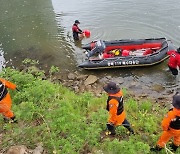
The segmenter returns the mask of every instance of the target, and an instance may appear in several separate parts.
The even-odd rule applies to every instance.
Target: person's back
[[[180,67],[180,48],[178,48],[176,52],[176,50],[171,50],[166,53],[170,56],[169,57],[168,66],[173,75],[178,75],[178,72],[177,67]]]

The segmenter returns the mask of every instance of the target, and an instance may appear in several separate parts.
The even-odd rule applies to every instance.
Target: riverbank
[[[13,110],[17,116],[18,122],[17,124],[4,124],[2,118],[0,119],[1,127],[0,137],[1,147],[1,153],[8,151],[10,147],[21,145],[25,146],[25,150],[29,153],[38,148],[39,147],[43,152],[40,153],[117,153],[121,151],[128,154],[149,153],[150,146],[154,146],[161,132],[160,123],[164,115],[168,111],[168,107],[165,107],[158,103],[153,103],[145,97],[145,99],[139,98],[137,99],[125,89],[123,89],[125,102],[125,107],[127,114],[127,119],[131,122],[136,134],[132,136],[129,135],[126,129],[121,126],[117,128],[117,135],[114,137],[110,137],[105,135],[107,115],[108,115],[105,109],[107,96],[103,93],[97,97],[92,94],[87,92],[81,93],[76,93],[60,83],[52,83],[49,79],[43,80],[39,77],[35,77],[31,74],[20,72],[9,68],[2,72],[1,76],[17,84],[19,91],[10,91],[13,99]]]

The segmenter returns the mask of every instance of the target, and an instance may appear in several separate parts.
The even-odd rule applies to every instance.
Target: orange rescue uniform
[[[0,99],[0,113],[4,115],[4,116],[8,118],[12,118],[14,115],[12,111],[11,112],[12,101],[9,93],[7,91],[7,93],[2,99],[1,101]],[[5,87],[5,88],[9,88],[13,90],[16,89],[16,85],[4,79],[0,78],[0,80]],[[4,91],[0,91],[1,97],[3,93],[3,92]]]
[[[158,142],[157,143],[158,146],[162,148],[164,148],[166,143],[173,137],[174,139],[174,145],[179,146],[180,144],[180,130],[179,125],[178,128],[175,128],[176,126],[174,128],[170,128],[173,126],[171,126],[172,122],[176,120],[177,117],[180,117],[180,110],[175,108],[172,109],[174,110],[169,111],[167,115],[163,120],[162,122],[162,126],[163,132]]]
[[[125,119],[126,117],[125,111],[123,110],[121,114],[117,115],[118,108],[119,102],[115,99],[112,98],[109,102],[109,115],[108,122],[115,125],[116,126],[121,125]],[[122,91],[117,92],[119,93],[113,94],[109,94],[109,96],[120,97],[124,96],[123,95]]]

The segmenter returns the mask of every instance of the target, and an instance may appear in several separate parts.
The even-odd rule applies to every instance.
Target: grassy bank
[[[114,154],[118,153],[129,154],[143,154],[150,153],[150,146],[155,145],[156,142],[161,132],[160,123],[164,115],[168,110],[161,107],[157,104],[152,104],[149,100],[136,101],[127,94],[126,90],[124,90],[125,96],[125,108],[127,112],[127,118],[132,125],[137,135],[129,136],[126,129],[121,126],[117,128],[117,137],[109,137],[105,135],[107,117],[108,115],[105,109],[107,96],[105,95],[99,98],[93,96],[89,93],[84,93],[78,95],[59,84],[54,84],[47,80],[42,80],[35,78],[30,74],[24,74],[15,70],[7,69],[1,73],[1,76],[17,84],[19,91],[11,91],[11,95],[13,99],[13,110],[16,115],[18,120],[18,124],[4,124],[2,118],[0,120],[3,137],[3,142],[0,149],[6,149],[13,145],[25,145],[29,148],[34,148],[36,144],[42,142],[47,153],[80,153],[110,153]],[[160,152],[165,154],[165,151]]]

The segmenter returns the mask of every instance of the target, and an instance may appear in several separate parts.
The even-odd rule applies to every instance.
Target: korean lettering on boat
[[[127,65],[138,65],[139,63],[139,61],[137,60],[132,60],[128,61],[117,61],[113,62],[113,61],[108,62],[108,66],[114,66]]]

